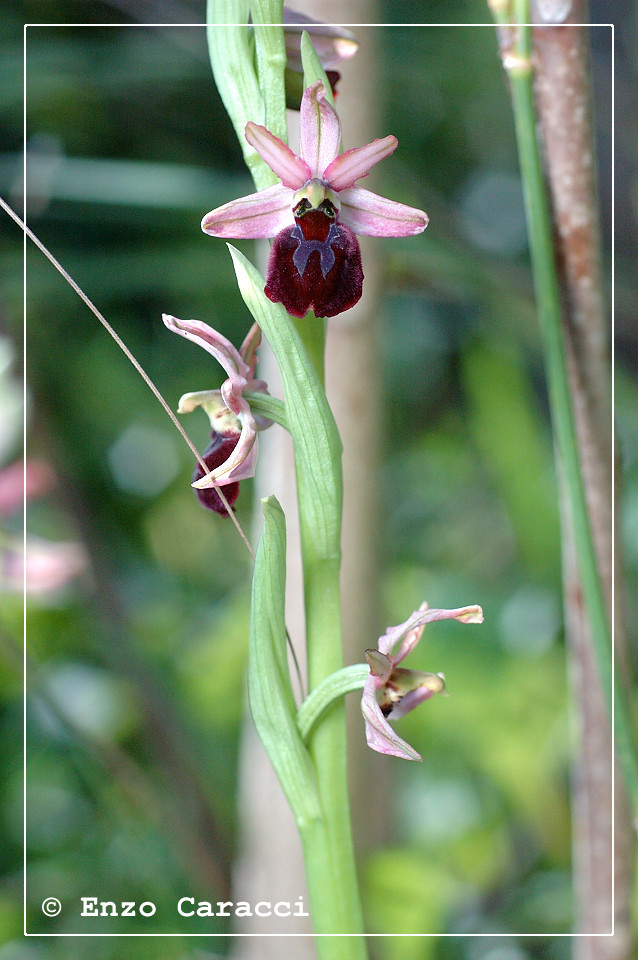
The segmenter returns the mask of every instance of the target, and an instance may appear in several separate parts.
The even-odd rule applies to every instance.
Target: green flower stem
[[[324,392],[325,321],[309,316],[299,320],[289,317],[280,305],[269,303],[263,292],[263,280],[246,258],[231,248],[242,296],[268,339],[281,373],[285,394],[285,416],[294,444],[303,567],[309,690],[343,667],[340,595],[340,548],[342,501],[341,442]],[[364,960],[366,953],[351,830],[347,776],[345,708],[343,701],[332,706],[317,725],[308,748],[316,778],[316,788],[321,814],[320,820],[295,813],[302,839],[314,927],[318,934],[348,934],[343,937],[318,938],[317,949],[322,960]],[[208,42],[215,80],[236,131],[255,184],[259,190],[276,181],[276,177],[246,144],[243,130],[248,119],[264,124],[286,139],[282,26],[267,26],[281,20],[282,0],[251,0],[259,78],[255,73],[246,25],[248,5],[244,0],[207,0]],[[273,740],[268,751],[276,769],[284,769],[286,748]],[[255,648],[268,641],[260,628],[255,635]],[[255,677],[253,700],[259,702],[258,681]],[[284,411],[275,406],[273,420]],[[296,793],[290,784],[287,796]]]
[[[285,601],[284,590],[286,570],[286,534],[284,513],[273,497],[263,500],[264,525],[256,555],[251,610],[250,648],[248,671],[249,702],[255,726],[276,771],[299,828],[304,854],[313,921],[317,933],[334,935],[318,938],[317,951],[320,960],[359,960],[362,956],[360,938],[333,936],[344,931],[343,903],[344,890],[336,873],[327,820],[322,810],[313,763],[295,722],[294,701],[286,659]]]
[[[566,487],[573,523],[585,607],[589,618],[600,679],[616,734],[616,748],[635,813],[638,812],[638,768],[634,751],[628,713],[619,684],[614,684],[612,647],[609,619],[599,574],[580,463],[579,451],[570,392],[562,328],[562,316],[559,285],[556,271],[548,200],[536,132],[531,55],[531,32],[528,0],[517,0],[516,19],[519,25],[514,57],[510,58],[509,73],[526,211],[537,308],[544,346],[546,371],[553,427],[558,454],[564,471]]]
[[[312,466],[315,473],[330,469],[334,474],[338,497],[328,539],[319,544],[313,527],[311,493],[305,490],[305,477],[298,472],[298,496],[304,579],[309,696],[333,675],[343,669],[343,651],[340,592],[342,493],[341,454],[337,459],[322,463],[318,458]],[[331,874],[338,881],[343,901],[340,905],[342,916],[332,929],[345,933],[363,933],[363,923],[354,858],[348,787],[345,699],[340,698],[325,711],[311,735],[309,747],[317,774],[319,796],[327,826]],[[295,324],[310,357],[323,391],[324,377],[326,321],[309,315]],[[308,35],[304,32],[301,45],[305,89],[320,78],[332,100],[331,88]],[[353,957],[365,957],[367,952],[363,938],[352,938],[337,941]],[[338,440],[338,432],[332,416],[325,421],[328,438],[333,430]]]
[[[291,318],[310,358],[320,383],[323,389],[325,382],[325,349],[326,343],[327,321],[322,318],[317,318],[310,311],[303,319]]]
[[[326,814],[322,787],[310,753],[302,738],[294,708],[294,700],[286,658],[285,600],[284,589],[286,574],[286,527],[283,511],[274,497],[263,499],[264,525],[256,555],[252,593],[248,682],[250,708],[257,731],[272,762],[298,825],[303,848],[313,922],[317,935],[318,960],[365,960],[365,944],[359,930],[351,930],[358,906],[356,885],[344,883],[343,863],[349,860],[347,847],[335,850],[333,837],[338,833],[337,827]],[[302,725],[307,734],[332,701],[335,687],[342,693],[364,682],[361,665],[348,668],[322,685],[301,709]]]
[[[340,594],[342,487],[340,438],[324,394],[326,321],[309,314],[302,319],[289,318],[300,340],[299,350],[311,361],[315,376],[294,367],[289,349],[281,342],[278,329],[266,334],[277,359],[284,383],[291,433],[294,441],[304,589],[309,692],[343,665]],[[328,874],[315,865],[320,851],[306,852],[306,865],[310,890],[322,891],[326,884],[331,885],[336,893],[329,912],[319,915],[320,907],[312,898],[313,918],[318,932],[362,934],[363,924],[354,859],[348,790],[345,702],[341,700],[327,711],[313,734],[309,747],[317,777],[317,788],[324,817],[327,836],[320,838],[322,864],[328,856]],[[323,69],[308,37],[303,37],[304,87],[321,78],[329,88]],[[344,957],[366,957],[364,939],[349,937],[340,942]],[[313,406],[320,410],[312,450],[308,444],[308,422]],[[259,15],[263,22],[276,11],[270,8],[276,0],[267,0]],[[297,397],[300,373],[313,397]],[[273,28],[263,27],[263,47],[273,48],[275,40],[267,41],[265,33]],[[317,504],[327,496],[331,507],[318,513]],[[292,415],[302,401],[306,415]],[[283,102],[278,89],[274,107],[282,108]],[[274,108],[266,98],[266,114],[272,116]],[[268,97],[268,88],[259,75],[264,97]],[[252,0],[253,17],[260,3]]]
[[[273,304],[265,297],[263,277],[243,255],[229,244],[242,297],[271,346],[282,377],[288,428],[293,437],[303,559],[309,687],[311,691],[343,666],[339,578],[342,498],[341,443],[334,419],[312,361],[291,318],[280,304]],[[318,942],[317,950],[324,959],[364,960],[366,955],[351,832],[347,778],[345,708],[343,701],[328,708],[313,732],[308,747],[316,777],[316,789],[321,811],[322,828],[304,818],[296,818],[304,846],[312,920],[318,933],[350,934]]]
[[[340,454],[322,460],[319,447],[309,472],[297,454],[300,436],[293,431],[295,449],[306,621],[306,645],[308,665],[308,687],[311,694],[325,680],[343,667],[343,652],[340,597],[341,465]],[[345,701],[341,699],[325,712],[311,738],[309,747],[317,777],[317,787],[326,829],[328,873],[318,879],[319,884],[332,884],[338,895],[331,912],[320,925],[313,902],[316,930],[323,932],[363,934],[363,923],[354,858],[348,785]],[[316,522],[315,488],[319,477],[332,473],[338,499],[333,510],[326,511],[320,532]],[[326,952],[329,957],[365,958],[367,954],[363,937],[337,938]],[[331,418],[324,421],[326,430],[336,433],[336,426]],[[314,866],[311,858],[307,863],[309,890]]]

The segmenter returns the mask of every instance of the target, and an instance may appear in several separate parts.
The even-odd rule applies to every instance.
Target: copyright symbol
[[[45,915],[51,917],[57,916],[60,912],[62,908],[60,901],[56,898],[52,897],[44,900],[42,904],[42,910]]]

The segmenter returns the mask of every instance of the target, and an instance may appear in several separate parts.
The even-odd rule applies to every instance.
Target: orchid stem
[[[325,320],[312,316],[291,320],[301,345],[295,368],[282,337],[288,320],[277,316],[276,308],[256,301],[255,310],[267,310],[260,323],[278,361],[286,394],[286,418],[294,443],[303,571],[309,692],[343,666],[340,589],[342,488],[340,439],[324,393]],[[345,705],[343,699],[326,709],[310,735],[308,749],[314,769],[321,819],[296,818],[302,840],[313,925],[318,936],[316,946],[320,960],[365,960],[367,955],[355,865],[348,793]],[[246,145],[244,131],[247,120],[264,123],[282,139],[286,138],[284,68],[283,1],[271,0],[208,0],[207,16],[209,52],[218,89],[233,122],[257,189],[262,189],[274,181],[272,172]],[[308,458],[308,424],[303,407],[289,397],[299,398],[300,389],[307,404],[317,411],[320,425],[313,435],[312,462]],[[250,56],[246,20],[249,6],[255,27],[255,60]],[[234,261],[249,287],[250,270],[235,251]],[[216,24],[225,24],[222,36]],[[328,494],[326,503],[320,491]]]
[[[300,825],[304,849],[314,928],[318,933],[344,933],[350,936],[317,941],[319,957],[361,960],[367,955],[364,940],[351,934],[363,934],[363,922],[355,866],[348,790],[345,704],[343,698],[324,713],[311,738],[309,747],[317,779],[317,788],[323,816],[323,830],[316,830]],[[341,468],[340,453],[314,464],[315,470],[332,471],[339,501],[330,513],[331,526],[320,535],[315,528],[317,514],[312,499],[315,494],[303,470],[297,469],[298,502],[303,570],[309,692],[343,666],[340,583],[341,555]],[[257,62],[266,115],[273,130],[286,137],[285,99],[282,95],[284,62],[278,59],[276,51],[283,49],[283,30],[262,25],[281,21],[282,0],[268,0],[264,3],[251,2],[252,15],[262,20],[256,31]],[[318,390],[324,391],[326,321],[311,314],[301,319],[293,318],[293,323],[316,373]],[[325,420],[325,449],[340,450],[340,442],[332,416]],[[293,430],[295,447],[302,439]]]
[[[310,357],[321,384],[325,386],[325,353],[327,324],[325,319],[317,318],[310,312],[302,319],[292,318],[301,339]]]

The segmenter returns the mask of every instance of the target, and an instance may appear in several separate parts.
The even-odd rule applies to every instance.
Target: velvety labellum
[[[292,316],[303,317],[311,308],[318,317],[332,317],[352,307],[361,298],[363,278],[359,245],[355,234],[335,218],[334,209],[328,203],[327,210],[315,209],[305,212],[297,207],[294,226],[285,228],[275,237],[269,259],[265,290],[266,295],[272,302],[281,302]]]
[[[211,435],[211,440],[202,457],[208,468],[208,473],[224,463],[231,455],[239,440],[240,433],[233,433],[225,436],[214,431]],[[203,506],[223,516],[228,516],[228,512],[215,487],[208,488],[195,490],[198,499]],[[226,484],[223,488],[223,493],[231,508],[233,507],[239,492],[239,481]],[[201,479],[205,474],[200,464],[197,462],[192,477],[192,482]]]

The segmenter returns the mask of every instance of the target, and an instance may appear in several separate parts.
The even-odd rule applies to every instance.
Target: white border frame
[[[352,937],[360,934],[274,933],[189,933],[185,932],[163,933],[33,933],[27,932],[27,825],[26,802],[27,781],[26,770],[27,737],[26,636],[27,624],[26,601],[26,578],[25,574],[24,595],[24,623],[23,750],[23,931],[24,937],[156,937],[204,938],[273,937]],[[611,800],[612,804],[612,850],[611,931],[604,933],[497,933],[365,933],[364,937],[461,938],[541,938],[545,940],[569,937],[613,937],[615,920],[615,862],[614,839],[615,751],[612,750]],[[27,27],[132,28],[182,28],[187,27],[206,28],[206,23],[58,23],[39,22],[23,24],[23,219],[26,223],[27,60]],[[537,24],[549,27],[611,27],[611,287],[610,306],[612,351],[615,334],[615,23],[564,23],[560,24]],[[497,25],[489,23],[342,23],[343,27],[487,27],[495,31]],[[27,356],[26,341],[27,237],[23,236],[23,304],[24,326],[23,340],[24,374],[24,455],[26,461],[26,364]],[[611,367],[612,425],[614,421],[615,403],[615,379],[613,362]],[[615,501],[612,496],[612,565],[614,552]],[[614,645],[612,642],[612,695],[615,681],[614,662]],[[613,596],[615,580],[612,576],[612,634],[614,638]],[[612,428],[612,470],[615,456],[615,436]],[[612,697],[612,742],[614,742],[614,714]],[[26,509],[23,533],[26,542]],[[240,24],[224,24],[223,26],[237,26]]]

